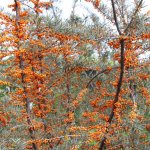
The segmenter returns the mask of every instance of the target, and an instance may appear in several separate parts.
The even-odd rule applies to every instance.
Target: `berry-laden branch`
[[[117,88],[115,96],[113,103],[112,109],[110,114],[109,117],[108,122],[110,125],[112,121],[114,116],[114,112],[116,108],[115,103],[118,102],[119,98],[119,96],[121,89],[123,79],[124,71],[124,54],[125,44],[124,39],[121,39],[120,42],[121,51],[120,56],[120,74],[117,86]],[[119,34],[121,36],[122,34],[120,30],[119,25],[117,19],[115,7],[114,0],[111,0],[113,10],[113,14],[115,22],[116,27]],[[107,140],[106,136],[104,136],[102,139],[99,149],[99,150],[103,150],[103,147],[104,149],[106,138]],[[105,134],[108,132],[108,127],[107,129]]]
[[[34,129],[32,125],[31,119],[30,116],[31,116],[30,112],[31,114],[30,109],[30,102],[28,97],[27,97],[25,98],[24,98],[26,105],[27,121],[28,126],[29,126],[28,128],[30,136],[31,139],[34,140],[35,140]],[[22,71],[21,76],[21,81],[23,86],[22,89],[23,87],[23,92],[26,97],[27,93],[25,83],[25,73],[23,73],[24,67],[24,62],[22,58],[22,54],[20,54],[19,59],[19,67]],[[15,5],[16,17],[16,21],[17,33],[16,35],[19,40],[19,35],[18,37],[19,32],[19,28],[21,28],[20,25],[19,21],[20,17],[19,15],[20,11],[20,7],[18,5],[18,1],[16,0],[14,0]],[[32,143],[32,146],[33,150],[38,150],[38,148],[36,144],[34,143]],[[17,48],[19,51],[20,47],[20,43],[18,42],[17,42]]]
[[[110,125],[112,121],[114,116],[114,112],[116,108],[115,103],[118,102],[119,98],[119,96],[121,89],[123,79],[124,71],[124,41],[123,38],[120,42],[121,48],[121,63],[120,68],[121,72],[120,70],[120,75],[117,87],[117,89],[115,97],[113,104],[113,106],[111,112],[109,116],[108,122]],[[100,145],[99,150],[103,150],[104,145],[105,147],[106,136],[104,136],[102,140]],[[108,132],[108,128],[107,127],[106,134]]]

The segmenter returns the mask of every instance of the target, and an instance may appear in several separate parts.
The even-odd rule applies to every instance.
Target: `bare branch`
[[[132,23],[135,18],[135,17],[139,10],[142,4],[143,0],[141,0],[138,5],[134,13],[133,14],[130,22],[126,28],[124,32],[126,35],[128,31],[128,30],[130,27]]]
[[[95,78],[101,74],[111,70],[108,69],[104,69],[104,70],[98,72],[88,83],[86,87],[87,89],[91,83]],[[117,67],[115,67],[113,68],[110,69],[113,70],[119,68]]]
[[[117,18],[116,13],[115,7],[114,0],[111,0],[113,10],[113,14],[115,22],[116,27],[119,34],[120,36],[121,34],[121,33],[118,22]]]

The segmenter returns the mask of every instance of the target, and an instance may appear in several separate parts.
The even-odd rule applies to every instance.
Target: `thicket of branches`
[[[143,0],[138,0],[131,2],[124,0],[111,0],[107,1],[91,0],[86,1],[91,3],[97,13],[95,14],[91,12],[83,18],[76,15],[76,8],[81,2],[77,0],[74,1],[70,18],[64,21],[61,17],[61,11],[56,6],[54,1],[46,2],[38,0],[16,0],[8,6],[13,10],[10,13],[1,10],[0,15],[0,71],[0,149],[5,150],[11,149],[20,150],[24,149],[43,150],[72,150],[88,150],[93,149],[106,150],[122,150],[137,149],[148,150],[150,143],[150,86],[149,82],[150,78],[149,53],[150,45],[150,35],[149,12],[141,13],[144,6]]]

